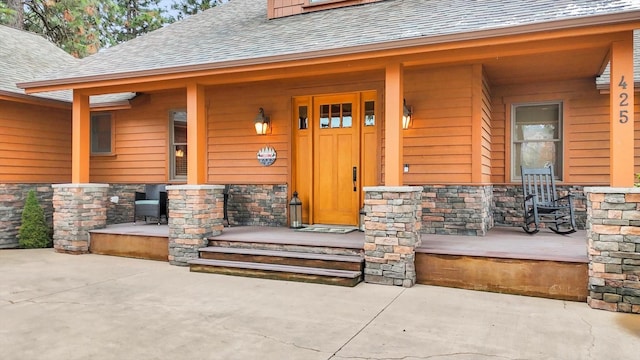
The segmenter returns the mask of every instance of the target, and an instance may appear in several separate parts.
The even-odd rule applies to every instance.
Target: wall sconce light
[[[255,128],[258,135],[262,135],[267,134],[270,129],[270,121],[269,117],[265,116],[265,114],[263,108],[260,108],[258,113],[256,116],[254,123]]]
[[[411,106],[407,106],[405,98],[403,101],[403,110],[402,125],[403,129],[407,129],[409,128],[411,123],[413,110]]]

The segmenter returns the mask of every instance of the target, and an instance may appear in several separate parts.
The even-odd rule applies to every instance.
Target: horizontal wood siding
[[[0,100],[0,183],[62,183],[71,181],[71,110],[45,107],[36,105]]]
[[[111,156],[91,156],[91,162],[90,177],[92,182],[107,183],[160,183],[168,181],[169,118],[169,111],[186,109],[186,91],[174,91],[151,94],[148,101],[133,107],[132,109],[113,112],[113,119],[115,126],[115,154]]]
[[[211,103],[208,116],[208,180],[212,183],[270,184],[282,184],[288,182],[290,129],[291,99],[290,95],[274,88],[273,84],[242,84],[233,86],[217,87],[207,91],[207,99]],[[264,108],[265,114],[271,121],[269,133],[265,135],[256,135],[254,121],[260,107]],[[262,166],[257,160],[257,152],[266,146],[272,146],[277,151],[277,159],[271,166]]]
[[[292,137],[292,98],[296,96],[317,95],[372,90],[382,91],[383,83],[383,72],[374,72],[323,77],[305,78],[281,81],[230,85],[207,88],[207,100],[210,104],[208,119],[208,182],[224,184],[281,184],[289,182],[292,166],[290,153]],[[270,117],[272,131],[266,135],[256,135],[254,127],[254,120],[260,107],[264,108],[266,115]],[[257,151],[266,146],[272,146],[277,151],[277,159],[272,166],[262,166],[257,160]]]
[[[492,127],[491,92],[489,83],[485,73],[483,71],[482,84],[482,104],[481,108],[482,114],[481,113],[482,123],[482,143],[481,147],[482,155],[482,170],[481,181],[484,183],[490,183],[492,171],[491,166]]]
[[[609,184],[609,96],[600,94],[595,88],[594,79],[580,79],[570,81],[499,86],[492,88],[492,124],[493,128],[492,145],[492,163],[493,167],[492,182],[497,183],[510,182],[509,156],[511,139],[507,129],[511,128],[508,114],[512,104],[531,102],[559,100],[563,101],[564,119],[564,183],[600,185]],[[636,155],[640,144],[636,143]]]
[[[638,91],[640,89],[636,89],[634,100],[634,149],[635,147],[634,158],[635,167],[634,174],[640,174],[640,94]],[[640,182],[640,180],[636,178],[636,182]]]
[[[451,68],[406,70],[404,88],[407,104],[412,106],[414,111],[412,128],[404,130],[404,162],[410,164],[410,172],[404,174],[404,184],[430,184],[471,183],[472,147],[471,143],[472,133],[472,66],[460,66]]]

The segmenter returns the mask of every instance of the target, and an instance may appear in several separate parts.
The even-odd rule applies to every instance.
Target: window
[[[92,113],[91,116],[90,133],[91,153],[99,155],[109,155],[113,153],[112,143],[113,144],[112,130],[113,124],[111,113]]]
[[[298,126],[300,130],[308,129],[308,109],[306,105],[304,105],[298,107]]]
[[[187,115],[186,111],[170,111],[170,138],[171,142],[169,151],[170,155],[170,179],[185,179],[187,175]]]
[[[375,102],[373,101],[366,101],[364,106],[365,110],[365,121],[364,125],[367,126],[375,126]]]
[[[345,104],[340,104],[320,105],[320,129],[335,128],[351,128],[353,123],[352,114],[352,103],[343,103]]]
[[[562,102],[551,102],[547,103],[537,103],[513,105],[512,110],[512,180],[520,180],[520,167],[538,168],[549,165],[553,166],[555,177],[561,180],[563,167],[562,158],[562,151],[563,147],[562,138]]]

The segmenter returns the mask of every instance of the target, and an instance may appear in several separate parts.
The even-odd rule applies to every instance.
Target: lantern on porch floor
[[[302,228],[302,205],[301,201],[298,197],[297,191],[294,191],[292,198],[289,204],[290,222],[290,228],[297,229]]]

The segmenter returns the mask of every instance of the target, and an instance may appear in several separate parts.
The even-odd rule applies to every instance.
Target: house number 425
[[[620,101],[619,105],[621,109],[620,108],[619,115],[619,122],[623,124],[628,122],[629,119],[628,114],[628,110],[626,109],[629,105],[628,99],[629,95],[625,90],[619,94]],[[618,85],[621,89],[626,90],[627,88],[627,84],[624,77],[623,75]]]

